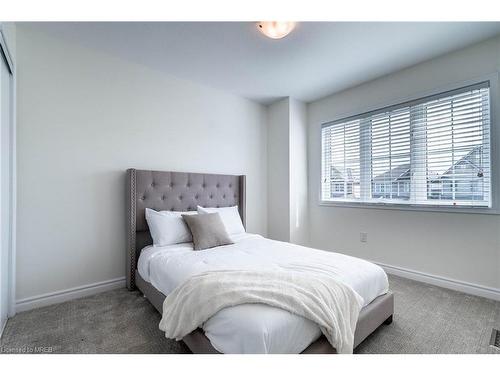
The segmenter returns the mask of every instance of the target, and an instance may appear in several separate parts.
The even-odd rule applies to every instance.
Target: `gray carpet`
[[[189,353],[189,349],[181,342],[165,339],[158,327],[160,315],[139,293],[120,289],[93,296],[21,313],[8,321],[0,345],[0,353],[32,352],[75,353]],[[500,328],[500,302],[473,296],[397,277],[390,276],[391,289],[395,294],[395,314],[393,323],[388,326],[383,325],[356,349],[355,353],[500,353],[497,349],[488,346],[492,327]]]

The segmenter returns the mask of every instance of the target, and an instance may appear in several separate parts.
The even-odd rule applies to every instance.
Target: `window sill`
[[[410,211],[433,212],[449,213],[474,214],[485,214],[496,215],[500,214],[500,210],[494,208],[478,207],[471,207],[433,206],[416,205],[406,204],[375,203],[350,202],[333,201],[319,201],[319,206],[352,208],[365,209],[374,209],[391,210]]]

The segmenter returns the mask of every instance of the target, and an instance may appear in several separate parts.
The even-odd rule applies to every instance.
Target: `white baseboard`
[[[400,267],[385,264],[380,262],[370,261],[377,264],[383,268],[387,273],[417,281],[418,281],[461,292],[500,301],[500,289],[493,288],[443,277],[429,274]],[[32,309],[83,297],[118,288],[125,287],[125,277],[114,279],[59,291],[44,294],[23,299],[16,301],[16,312],[26,311]],[[0,337],[4,327],[0,327]]]
[[[493,288],[443,277],[412,270],[400,267],[394,266],[372,261],[372,263],[378,264],[380,266],[389,274],[391,274],[405,278],[430,284],[445,288],[454,290],[469,294],[500,301],[500,289]]]
[[[16,312],[27,311],[36,308],[50,305],[63,302],[70,300],[79,298],[118,288],[125,287],[125,277],[121,277],[115,279],[84,285],[77,287],[39,295],[19,300],[16,301]]]

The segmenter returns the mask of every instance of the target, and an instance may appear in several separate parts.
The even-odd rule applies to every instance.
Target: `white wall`
[[[268,232],[269,238],[300,244],[307,244],[308,240],[307,193],[307,108],[306,104],[295,99],[288,97],[268,106],[268,115],[267,119],[268,133]]]
[[[289,165],[290,167],[289,146],[290,129],[289,126],[290,115],[289,106],[289,98],[286,98],[267,107],[268,145],[268,199],[269,205],[267,214],[268,216],[268,236],[273,239],[284,241],[290,241],[290,187],[289,183],[290,177]]]
[[[320,126],[324,122],[363,112],[369,109],[397,103],[406,98],[419,95],[425,92],[497,72],[500,68],[500,39],[496,38],[415,66],[309,104],[308,108],[309,202],[310,246],[341,252],[391,265],[492,288],[500,288],[500,216],[471,214],[422,212],[374,209],[328,207],[319,205],[320,161]],[[493,124],[497,133],[496,145],[497,161],[500,147],[498,119],[500,118],[499,103],[495,102],[493,106]],[[368,232],[368,243],[360,243],[360,232]],[[495,172],[499,175],[500,171],[497,165]]]
[[[267,230],[267,136],[265,107],[242,98],[173,78],[156,71],[38,33],[35,27],[21,24],[17,30],[18,84],[18,208],[17,293],[19,299],[121,277],[125,275],[125,169],[132,167],[146,169],[169,170],[247,175],[247,222],[249,231],[264,234]]]
[[[290,98],[289,103],[290,118],[289,119],[289,135],[290,179],[290,242],[305,245],[309,242],[308,203],[307,156],[307,105],[300,101]]]

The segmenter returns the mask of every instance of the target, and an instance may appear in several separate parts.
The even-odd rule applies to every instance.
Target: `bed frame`
[[[128,290],[139,289],[158,311],[162,314],[162,307],[165,296],[151,284],[142,279],[137,270],[137,262],[141,249],[153,242],[145,219],[145,208],[159,210],[185,211],[196,210],[197,205],[208,207],[225,207],[238,205],[243,224],[246,228],[246,176],[174,172],[168,172],[128,169],[127,174],[127,274],[126,281]],[[355,331],[354,348],[382,324],[391,324],[394,308],[394,296],[390,292],[377,298],[361,310]],[[182,339],[193,353],[200,353],[214,354],[219,353],[212,345],[201,329],[197,329]],[[306,348],[302,353],[313,354],[337,353],[322,334],[319,339]]]

